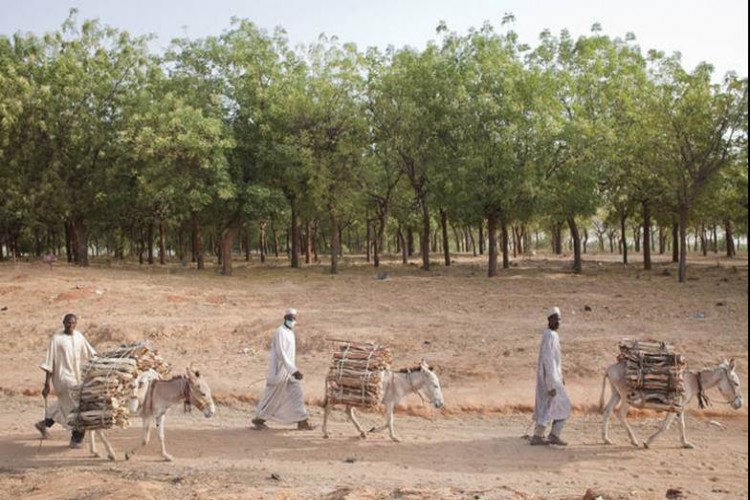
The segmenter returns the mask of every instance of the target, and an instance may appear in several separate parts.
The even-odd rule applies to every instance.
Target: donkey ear
[[[729,369],[732,371],[734,371],[736,367],[736,363],[735,358],[731,358],[729,361]]]
[[[200,376],[199,370],[198,372],[197,369],[194,373],[196,378],[199,378]]]

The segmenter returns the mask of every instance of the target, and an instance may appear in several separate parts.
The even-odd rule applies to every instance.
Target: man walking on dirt
[[[300,382],[303,378],[303,374],[298,370],[295,363],[296,351],[296,340],[294,330],[297,318],[297,310],[289,308],[285,311],[284,322],[276,331],[272,341],[268,373],[267,373],[265,393],[256,408],[256,417],[251,421],[256,429],[267,429],[265,421],[270,420],[283,425],[297,423],[298,430],[311,430],[315,428],[308,421],[309,414],[304,405],[302,386]]]
[[[560,343],[557,331],[560,325],[561,317],[560,308],[554,307],[548,311],[548,328],[543,332],[540,347],[537,371],[535,405],[533,419],[536,424],[534,434],[530,440],[530,445],[543,445],[550,444],[564,446],[568,444],[561,439],[561,433],[566,419],[571,415],[571,403],[564,386],[562,371],[562,359]],[[545,439],[544,434],[551,421],[552,428],[549,436]]]
[[[36,423],[35,427],[45,439],[49,437],[48,429],[56,422],[66,427],[68,414],[77,406],[71,395],[71,389],[82,382],[81,373],[81,365],[90,358],[95,356],[96,352],[80,331],[76,330],[77,318],[74,314],[65,314],[63,321],[64,329],[53,333],[48,348],[45,360],[39,365],[45,372],[45,380],[42,394],[46,401],[50,391],[50,380],[54,385],[58,400],[46,408],[45,419]],[[80,448],[84,437],[84,431],[73,430],[70,443],[70,448]]]

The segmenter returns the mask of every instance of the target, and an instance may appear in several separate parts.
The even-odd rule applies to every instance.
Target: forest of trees
[[[283,29],[268,34],[249,21],[237,19],[222,34],[201,39],[176,38],[162,54],[149,51],[148,40],[88,19],[80,23],[74,10],[56,33],[0,36],[0,258],[55,254],[86,267],[92,253],[164,264],[168,255],[203,269],[205,256],[215,257],[224,274],[232,274],[232,255],[286,255],[293,268],[318,259],[318,252],[329,254],[331,273],[337,273],[340,255],[360,252],[377,267],[385,253],[420,256],[422,269],[430,269],[430,254],[439,253],[450,266],[452,251],[487,255],[487,274],[494,277],[510,258],[543,243],[556,253],[571,252],[573,269],[580,272],[587,247],[620,253],[627,263],[629,248],[641,252],[648,270],[653,252],[671,252],[684,282],[689,241],[700,243],[699,251],[735,256],[737,239],[747,237],[747,76],[728,73],[717,83],[710,63],[686,71],[678,54],[642,53],[633,36],[610,38],[595,24],[589,35],[575,39],[567,32],[541,34],[535,47],[520,43],[508,15],[497,29],[488,23],[462,34],[438,25],[436,39],[424,48],[360,49],[323,36],[310,45],[291,47]]]

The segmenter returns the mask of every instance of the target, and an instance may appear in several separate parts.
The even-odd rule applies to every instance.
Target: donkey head
[[[200,377],[200,373],[196,370],[192,370],[192,364],[186,371],[190,401],[197,408],[204,413],[207,418],[214,415],[216,411],[210,388],[204,379]]]
[[[718,388],[722,395],[729,403],[733,409],[740,409],[742,405],[742,395],[741,391],[740,380],[735,371],[736,365],[735,361],[733,358],[728,362],[725,360],[721,363],[720,368],[723,372],[718,384]]]
[[[430,401],[436,408],[440,408],[444,405],[443,397],[439,380],[437,376],[430,366],[422,359],[420,363],[420,372],[422,376],[422,388]]]

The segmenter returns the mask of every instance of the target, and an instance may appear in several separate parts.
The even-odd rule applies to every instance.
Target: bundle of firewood
[[[389,369],[392,361],[392,354],[390,350],[382,346],[372,343],[342,342],[332,354],[332,360],[326,380],[326,396],[330,404],[340,404],[358,407],[375,407],[381,402],[383,395],[382,391],[383,371]]]
[[[83,383],[73,390],[73,398],[79,404],[68,416],[68,425],[78,430],[105,429],[114,426],[125,428],[129,425],[129,415],[128,404],[134,393],[134,382],[141,373],[150,369],[156,370],[163,378],[169,374],[170,367],[147,341],[122,346],[89,360],[82,368]]]
[[[78,401],[78,407],[68,414],[68,425],[78,430],[99,429],[109,428],[114,425],[123,428],[128,427],[128,402],[133,393],[133,382],[138,376],[136,360],[128,358],[110,358],[96,357],[87,362],[82,369],[83,383],[73,391],[72,397]]]
[[[619,343],[620,353],[617,360],[626,362],[626,379],[630,388],[627,401],[632,405],[638,407],[645,407],[670,411],[681,411],[685,389],[684,376],[687,364],[683,356],[674,352],[672,346],[663,342],[651,340],[624,340]]]
[[[130,344],[124,344],[117,348],[104,353],[101,357],[108,358],[130,358],[134,359],[139,373],[152,369],[159,373],[162,378],[167,378],[171,370],[171,366],[163,360],[163,359],[153,347],[149,341],[142,341]]]

